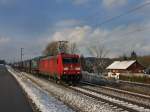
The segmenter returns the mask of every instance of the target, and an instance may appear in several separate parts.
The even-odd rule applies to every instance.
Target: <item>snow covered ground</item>
[[[13,75],[25,91],[28,95],[33,101],[39,109],[40,111],[45,112],[73,112],[73,110],[65,105],[54,97],[44,90],[32,82],[31,81],[31,80],[25,78],[23,75],[16,72],[12,69],[9,67],[7,67],[9,72]]]
[[[119,110],[118,109],[113,107],[106,103],[101,101],[97,101],[97,100],[82,94],[71,90],[67,88],[61,86],[50,82],[51,81],[46,81],[33,76],[26,73],[18,73],[14,71],[10,68],[8,68],[8,69],[18,81],[23,88],[32,99],[42,112],[70,112],[74,111],[65,105],[63,104],[68,104],[79,111],[90,112],[119,112]],[[58,99],[62,101],[62,102],[58,101],[57,98]],[[54,97],[51,96],[53,95]],[[57,99],[55,99],[56,97]],[[62,103],[63,101],[64,103]]]

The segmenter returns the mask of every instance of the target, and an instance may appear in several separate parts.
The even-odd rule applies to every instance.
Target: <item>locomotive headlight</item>
[[[81,70],[80,67],[76,67],[75,70]]]
[[[69,68],[68,67],[64,67],[64,70],[69,70]]]

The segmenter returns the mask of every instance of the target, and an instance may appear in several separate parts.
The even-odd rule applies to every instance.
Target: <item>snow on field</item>
[[[58,100],[52,96],[47,92],[38,86],[34,84],[34,83],[27,79],[22,75],[16,72],[12,69],[9,67],[7,67],[9,72],[13,75],[25,91],[28,95],[33,101],[40,110],[40,111],[45,112],[73,112],[73,110],[68,107]]]

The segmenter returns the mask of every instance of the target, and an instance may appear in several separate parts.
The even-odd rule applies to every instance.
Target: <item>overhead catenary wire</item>
[[[141,9],[146,6],[150,5],[150,2],[146,2],[146,3],[139,5],[131,9],[130,9],[127,11],[118,15],[112,17],[108,19],[107,19],[104,21],[98,24],[99,23],[95,23],[95,25],[100,26],[105,25],[103,24],[108,24],[110,22],[118,19],[124,16],[136,11]],[[94,24],[93,23],[93,25],[94,25]]]
[[[133,31],[128,32],[120,35],[118,36],[126,36],[130,34],[138,33],[143,31],[148,30],[150,29],[150,27],[146,27],[144,28],[140,28]]]
[[[144,28],[139,28],[132,31],[126,32],[127,33],[122,33],[115,36],[122,36],[120,37],[128,36],[132,34],[132,35],[136,33],[142,32],[146,30],[150,30],[150,27],[142,27]],[[112,37],[110,36],[115,35],[111,33],[106,36],[108,37]]]
[[[136,11],[141,9],[146,6],[150,5],[150,2],[145,2],[147,3],[141,4],[139,5],[133,8],[132,8],[125,12],[118,15],[112,17],[108,19],[107,19],[104,21],[98,24],[99,23],[91,24],[94,25],[101,26],[105,24],[107,24],[112,21],[116,20],[124,16]],[[89,17],[89,16],[88,15],[88,17]]]
[[[95,23],[95,25],[100,26],[110,23],[112,21],[116,20],[129,14],[141,9],[149,5],[150,5],[150,2],[148,2],[138,5],[134,6],[136,7],[130,9],[125,12],[121,13],[118,15],[112,17],[108,19],[107,19],[104,21],[98,24],[99,23]],[[136,29],[136,30],[121,34],[120,36],[122,36],[136,33],[137,32],[141,32],[147,29],[148,28],[143,28],[145,29]],[[80,32],[77,32],[77,34],[80,34]],[[112,35],[114,35],[113,33]],[[89,19],[89,16],[88,17]]]
[[[104,21],[98,24],[99,23],[91,24],[94,25],[101,26],[105,24],[107,24],[112,21],[116,20],[124,16],[136,11],[141,9],[149,5],[150,5],[150,2],[145,2],[147,3],[141,4],[139,5],[133,8],[132,8],[125,12],[118,15],[112,17],[108,19],[107,19]],[[121,36],[132,34],[136,33],[137,32],[141,32],[147,29],[150,29],[148,28],[142,28],[144,29],[139,28],[141,29],[136,29],[136,30],[125,33],[120,35]]]

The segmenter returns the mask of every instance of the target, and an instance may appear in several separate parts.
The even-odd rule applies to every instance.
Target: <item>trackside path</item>
[[[0,68],[0,112],[33,112],[33,111],[30,105],[21,88],[14,78],[13,77],[7,70],[6,67],[1,65]]]

